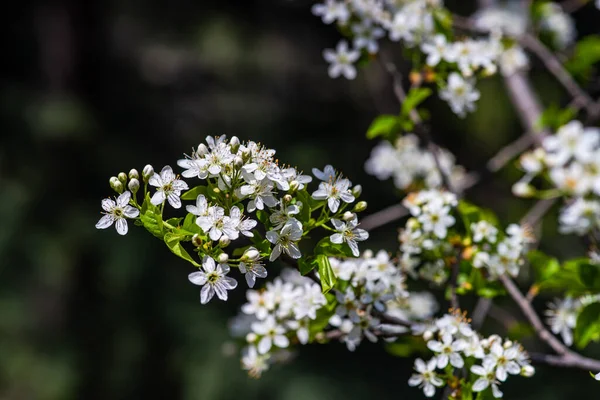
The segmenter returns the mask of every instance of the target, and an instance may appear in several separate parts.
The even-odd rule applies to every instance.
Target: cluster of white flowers
[[[436,34],[434,13],[443,6],[442,1],[432,0],[411,0],[400,2],[377,0],[326,0],[325,3],[313,5],[312,12],[321,17],[324,23],[329,24],[336,22],[342,26],[347,27],[352,36],[352,49],[346,40],[340,41],[335,49],[326,49],[323,53],[324,58],[329,64],[329,74],[332,79],[342,75],[348,79],[354,79],[357,73],[354,65],[359,59],[363,50],[371,54],[376,53],[379,48],[378,41],[388,35],[391,41],[402,41],[408,48],[419,48],[426,55],[426,64],[431,67],[437,67],[442,61],[452,66],[457,72],[450,72],[446,83],[440,92],[440,97],[448,102],[454,113],[461,117],[475,110],[475,102],[480,98],[480,93],[475,87],[474,73],[481,71],[486,75],[494,74],[499,68],[504,75],[509,75],[528,66],[528,60],[523,50],[517,44],[506,47],[501,40],[503,35],[519,35],[525,31],[525,19],[512,12],[496,9],[476,15],[475,20],[478,28],[490,31],[490,36],[474,39],[467,38],[452,42],[443,34]]]
[[[519,163],[526,173],[524,177],[514,185],[513,192],[520,196],[531,196],[536,190],[529,184],[533,178],[545,172],[554,186],[568,197],[567,205],[562,209],[559,219],[561,232],[583,235],[600,228],[600,129],[585,127],[578,121],[572,121],[558,129],[556,134],[544,138],[542,146],[522,155]]]
[[[515,37],[519,37],[526,32],[528,23],[527,13],[523,12],[520,10],[503,7],[490,7],[479,10],[472,18],[475,24],[475,27],[481,30],[486,30],[504,35]]]
[[[417,136],[413,134],[407,134],[398,138],[393,145],[386,141],[380,142],[372,151],[370,157],[365,164],[365,171],[381,180],[393,178],[394,184],[398,189],[409,190],[420,187],[431,188],[437,188],[442,186],[443,180],[433,155],[431,151],[421,148]],[[465,176],[465,170],[460,166],[456,165],[454,156],[444,148],[436,154],[445,175],[449,177],[453,188],[461,187]]]
[[[434,22],[431,10],[442,5],[440,0],[413,0],[405,1],[400,4],[393,2],[378,0],[352,0],[348,1],[334,0],[325,0],[324,3],[315,4],[312,9],[313,14],[320,17],[325,24],[337,23],[342,26],[347,26],[352,34],[352,48],[343,40],[339,42],[335,50],[329,49],[324,50],[323,55],[325,60],[330,63],[329,72],[330,77],[335,78],[341,75],[348,79],[354,79],[356,75],[355,64],[363,50],[371,54],[377,53],[379,49],[379,40],[383,39],[387,33],[392,41],[402,40],[410,45],[420,42],[423,38],[431,35],[434,29]]]
[[[590,304],[595,303],[600,301],[600,295],[587,295],[577,298],[568,296],[562,299],[557,298],[552,302],[547,303],[548,309],[544,312],[547,318],[546,321],[552,332],[557,335],[560,335],[564,343],[568,346],[573,345],[573,330],[576,326],[578,316],[584,307]]]
[[[457,312],[453,314],[447,314],[427,325],[422,334],[427,343],[427,347],[436,354],[428,362],[421,359],[415,359],[415,367],[416,373],[412,375],[408,382],[410,386],[418,386],[422,388],[426,397],[433,397],[437,388],[443,387],[448,379],[447,367],[462,368],[466,365],[468,359],[473,360],[469,362],[473,383],[471,388],[473,392],[480,392],[490,388],[495,399],[504,396],[499,388],[500,382],[505,382],[509,375],[520,375],[528,377],[532,376],[535,371],[530,363],[528,355],[520,344],[509,340],[504,340],[496,334],[484,339],[471,328],[468,320],[462,315]]]
[[[575,41],[577,33],[574,22],[571,16],[565,12],[559,4],[549,2],[542,5],[541,10],[541,15],[540,28],[543,32],[547,32],[551,35],[554,46],[559,49],[563,49],[569,46]]]
[[[301,344],[307,344],[310,337],[309,324],[317,318],[317,311],[327,303],[325,296],[321,293],[321,286],[308,278],[301,276],[297,270],[285,269],[282,274],[271,282],[267,282],[265,290],[260,291],[250,290],[246,292],[247,302],[241,308],[242,314],[239,318],[235,329],[237,336],[244,335],[248,346],[243,350],[242,367],[254,376],[259,376],[274,361],[273,356],[279,350],[288,348],[291,341],[297,340]]]
[[[448,270],[445,260],[446,256],[454,256],[454,249],[447,239],[448,229],[455,225],[456,220],[452,214],[453,209],[459,203],[455,194],[434,189],[409,194],[402,202],[412,216],[406,223],[405,228],[401,231],[399,236],[401,255],[400,264],[403,270],[413,277],[417,276],[437,284],[443,284],[448,279]]]
[[[202,286],[201,303],[207,303],[216,294],[219,299],[227,300],[227,291],[237,287],[237,281],[226,276],[231,266],[238,267],[244,275],[249,287],[253,287],[257,278],[265,278],[268,274],[261,259],[268,256],[271,262],[284,254],[296,260],[302,256],[298,243],[308,231],[321,226],[333,232],[329,238],[332,243],[347,246],[355,256],[359,255],[358,242],[368,239],[368,233],[359,227],[357,212],[366,209],[366,203],[360,202],[350,211],[346,210],[361,192],[360,185],[355,186],[328,164],[323,171],[314,168],[312,172],[319,182],[318,188],[311,194],[305,186],[314,178],[303,174],[293,167],[280,167],[274,156],[276,152],[252,141],[241,143],[236,136],[227,141],[225,136],[215,137],[208,136],[205,144],[201,144],[186,158],[178,160],[177,164],[184,169],[181,175],[189,180],[199,178],[204,184],[190,189],[187,199],[194,197],[195,204],[185,206],[189,222],[186,230],[179,227],[183,218],[175,218],[173,224],[161,219],[165,203],[176,209],[182,208],[181,196],[190,186],[175,173],[170,166],[166,166],[158,173],[148,164],[142,174],[144,185],[144,203],[138,203],[135,194],[140,189],[139,174],[133,169],[128,176],[122,173],[110,180],[111,187],[120,195],[116,200],[104,199],[102,205],[104,215],[95,226],[102,230],[115,223],[118,233],[123,235],[127,233],[127,218],[141,219],[141,224],[146,224],[149,219],[159,237],[167,229],[192,242],[202,257],[202,265],[191,261],[202,270],[189,275],[191,283]],[[231,258],[223,249],[242,236],[254,238],[258,222],[247,215],[252,213],[265,224],[266,238],[271,248],[267,251],[262,247],[262,254],[256,247],[247,247],[240,258]],[[313,226],[305,227],[298,217],[304,206],[300,198],[321,202],[318,207],[327,210]],[[151,217],[139,215],[153,205]],[[149,186],[157,188],[153,194],[148,192]]]
[[[472,238],[474,245],[472,249],[474,252],[472,264],[476,268],[480,268],[485,267],[490,279],[494,279],[501,275],[506,274],[516,277],[519,273],[521,265],[524,263],[524,257],[528,249],[528,243],[532,242],[534,238],[528,229],[515,224],[512,224],[507,227],[505,237],[501,240],[498,239],[498,229],[488,222],[483,220],[472,224],[470,228],[472,233]]]
[[[339,338],[351,352],[358,346],[365,337],[372,342],[378,341],[374,332],[380,328],[380,320],[376,317],[377,312],[384,312],[387,308],[387,303],[408,297],[405,286],[405,278],[393,261],[388,253],[382,250],[375,254],[367,249],[358,259],[339,259],[331,257],[329,261],[340,283],[335,291],[338,306],[335,310],[335,314],[329,319],[329,324],[341,331]],[[397,329],[395,333],[400,333]]]

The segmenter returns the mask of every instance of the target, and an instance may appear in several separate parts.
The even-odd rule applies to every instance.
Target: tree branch
[[[561,342],[549,331],[545,327],[530,303],[526,299],[512,280],[507,276],[503,275],[498,278],[502,283],[511,297],[519,307],[528,320],[532,325],[538,337],[556,352],[559,356],[550,355],[542,357],[534,361],[543,362],[557,366],[578,368],[586,370],[600,370],[600,360],[597,360],[585,357],[571,350]]]
[[[558,59],[544,44],[531,34],[525,33],[519,40],[522,45],[532,51],[543,63],[550,73],[551,72],[573,98],[573,102],[576,106],[580,106],[585,108],[590,118],[595,119],[600,113],[600,105],[595,102],[576,82],[572,77],[565,69],[562,64]]]

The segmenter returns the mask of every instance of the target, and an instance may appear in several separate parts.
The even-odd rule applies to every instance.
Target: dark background
[[[0,399],[86,399],[307,399],[422,398],[422,392],[407,385],[414,360],[388,356],[380,345],[364,344],[353,354],[340,344],[303,347],[292,364],[275,367],[259,380],[250,380],[240,368],[238,356],[223,356],[223,345],[229,340],[226,323],[243,301],[244,290],[237,290],[229,301],[200,306],[198,288],[187,281],[190,265],[171,255],[167,248],[131,223],[129,235],[120,238],[113,229],[99,232],[93,227],[100,215],[100,200],[112,194],[107,181],[111,175],[150,163],[157,169],[176,160],[210,135],[225,134],[262,142],[278,151],[278,159],[306,170],[331,163],[362,186],[371,212],[399,201],[391,182],[380,182],[366,175],[362,167],[373,145],[363,135],[375,115],[397,111],[389,80],[376,62],[361,70],[356,81],[330,80],[321,49],[336,46],[339,34],[310,13],[311,2],[302,0],[266,0],[262,1],[68,0],[60,1],[22,1],[4,18],[2,39],[0,179]],[[434,139],[455,153],[460,163],[470,169],[480,169],[490,155],[523,133],[498,77],[478,83],[482,94],[477,113],[459,121],[437,98],[428,100]],[[539,369],[533,379],[513,377],[502,387],[508,399],[596,398],[600,386],[583,371]],[[511,197],[510,186],[520,175],[512,165],[468,192],[469,198],[492,209],[508,222],[518,220],[532,203]],[[576,238],[557,236],[551,216],[546,226],[544,248],[561,257],[586,251]],[[536,65],[531,73],[545,105],[568,103],[563,91]],[[372,232],[368,247],[396,251],[398,222]],[[583,35],[598,29],[598,12],[590,6],[576,14]],[[473,5],[467,1],[446,2],[455,10],[468,15]],[[492,320],[484,326],[483,333],[504,332]],[[534,339],[523,341],[530,349],[544,350]],[[597,345],[590,347],[590,354],[600,356]],[[522,318],[518,311],[508,308],[515,318]],[[546,298],[535,301],[541,309]]]

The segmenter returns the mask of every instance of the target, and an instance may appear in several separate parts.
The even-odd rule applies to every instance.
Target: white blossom
[[[327,200],[328,206],[331,211],[335,213],[338,209],[341,201],[348,203],[351,203],[355,201],[355,197],[351,192],[349,188],[351,183],[348,179],[338,177],[334,180],[327,182],[320,182],[318,190],[312,193],[312,197],[317,200]]]
[[[339,232],[330,236],[331,242],[336,244],[347,243],[355,257],[360,255],[357,242],[366,240],[369,236],[368,232],[363,229],[357,228],[358,224],[357,218],[356,217],[350,221],[344,222],[333,218],[331,221],[336,231]]]
[[[105,215],[101,217],[95,227],[98,229],[105,229],[109,227],[114,223],[117,231],[120,235],[125,235],[128,231],[128,227],[126,218],[136,218],[139,214],[139,210],[128,204],[132,195],[128,190],[120,194],[116,201],[109,199],[104,199],[101,203]]]
[[[419,358],[415,360],[415,365],[414,367],[417,373],[412,375],[408,382],[409,386],[417,386],[422,387],[426,397],[432,397],[435,395],[436,387],[441,387],[444,385],[444,381],[438,377],[435,371],[437,363],[436,359],[434,358],[426,362]]]
[[[440,98],[448,102],[452,111],[460,117],[465,117],[467,112],[475,111],[475,102],[479,99],[480,94],[471,82],[467,81],[459,74],[455,72],[450,73],[446,87],[441,90],[439,94]]]
[[[161,170],[160,174],[156,173],[149,179],[149,184],[152,186],[157,187],[157,192],[152,197],[150,202],[154,205],[163,204],[166,199],[169,203],[173,208],[181,208],[181,201],[179,197],[182,190],[188,190],[188,184],[177,178],[170,166],[166,166]]]
[[[302,256],[298,247],[297,242],[301,239],[303,232],[301,223],[295,220],[289,220],[283,227],[280,232],[272,230],[267,232],[266,235],[267,240],[275,245],[272,251],[269,260],[273,261],[279,257],[282,252],[286,254],[292,258],[297,259]]]
[[[226,301],[228,297],[227,290],[231,290],[237,288],[237,282],[235,279],[225,276],[229,273],[230,267],[226,264],[216,264],[213,258],[206,256],[203,258],[202,267],[203,271],[194,272],[188,275],[189,281],[196,285],[202,286],[201,293],[201,303],[205,304],[209,302],[215,293],[219,299]]]
[[[331,49],[325,49],[323,52],[323,57],[330,65],[328,71],[329,76],[332,78],[336,78],[342,75],[347,79],[351,80],[355,79],[357,73],[354,64],[360,57],[360,52],[356,50],[349,50],[348,45],[346,41],[340,41],[337,46],[335,51]]]

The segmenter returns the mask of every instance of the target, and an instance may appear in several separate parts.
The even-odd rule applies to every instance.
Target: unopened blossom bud
[[[149,178],[154,175],[154,170],[152,166],[148,164],[143,169],[142,174],[144,182],[148,182]]]
[[[233,136],[230,140],[231,152],[236,154],[239,148],[240,144],[239,138],[237,136]]]
[[[114,185],[112,187],[117,193],[122,194],[124,189],[124,187],[122,183],[118,180],[116,181],[114,181]]]
[[[526,182],[516,182],[512,187],[512,191],[515,196],[528,198],[526,197],[532,197],[535,193],[535,188],[530,184]]]
[[[503,347],[506,349],[507,349],[513,346],[513,342],[509,340],[507,340],[503,343]]]
[[[534,367],[530,365],[526,365],[521,368],[521,375],[525,377],[530,377],[534,375],[535,371]]]
[[[128,189],[134,194],[136,194],[140,187],[140,183],[138,179],[134,178],[132,180],[131,178],[128,184]]]
[[[300,187],[300,183],[298,181],[294,180],[293,179],[290,183],[290,189],[292,192],[296,191]]]
[[[251,150],[249,149],[250,148],[244,147],[241,153],[242,153],[241,155],[244,161],[245,160],[249,160],[251,156]]]
[[[497,66],[495,64],[491,63],[485,67],[483,71],[483,75],[487,77],[496,74],[497,70]]]
[[[224,253],[222,253],[218,256],[217,260],[219,264],[224,264],[228,262],[229,258],[228,254]]]
[[[202,245],[202,240],[198,234],[194,234],[192,238],[192,244],[197,247],[203,246]]]
[[[411,71],[409,74],[409,80],[413,86],[420,86],[422,82],[422,76],[420,72],[416,71]]]
[[[119,180],[118,178],[113,176],[113,177],[110,178],[109,183],[111,188],[119,194],[123,192],[123,185]]]
[[[286,194],[285,196],[284,194],[283,201],[285,203],[290,203],[292,200],[292,196],[290,194]]]
[[[139,174],[137,170],[138,169],[131,169],[128,175],[129,179],[138,179],[139,181]]]
[[[260,256],[260,254],[258,250],[254,248],[250,248],[246,250],[241,258],[244,261],[256,261]]]
[[[361,212],[367,209],[367,202],[365,201],[360,201],[354,206],[353,211],[356,212]]]
[[[374,254],[372,250],[368,249],[363,252],[363,256],[366,260],[367,259],[373,258]]]
[[[343,220],[348,221],[349,221],[353,220],[356,216],[357,215],[349,211],[346,211],[343,215]]]
[[[224,248],[228,246],[231,242],[231,241],[228,236],[223,235],[219,240],[219,247]]]
[[[243,160],[240,156],[236,156],[234,159],[234,166],[239,169],[240,168],[244,165],[244,161]]]
[[[426,330],[423,334],[423,336],[424,340],[428,341],[433,338],[433,332],[429,331],[431,330]]]
[[[199,145],[196,150],[196,154],[200,156],[206,155],[209,151],[208,147],[204,144],[203,143]]]
[[[258,337],[255,333],[251,332],[246,335],[246,340],[248,343],[252,343],[256,341]]]
[[[118,179],[122,184],[126,184],[127,180],[127,174],[123,172],[120,172],[117,177],[118,177]]]
[[[352,193],[355,197],[359,197],[362,193],[362,186],[360,185],[355,185],[352,189]]]

